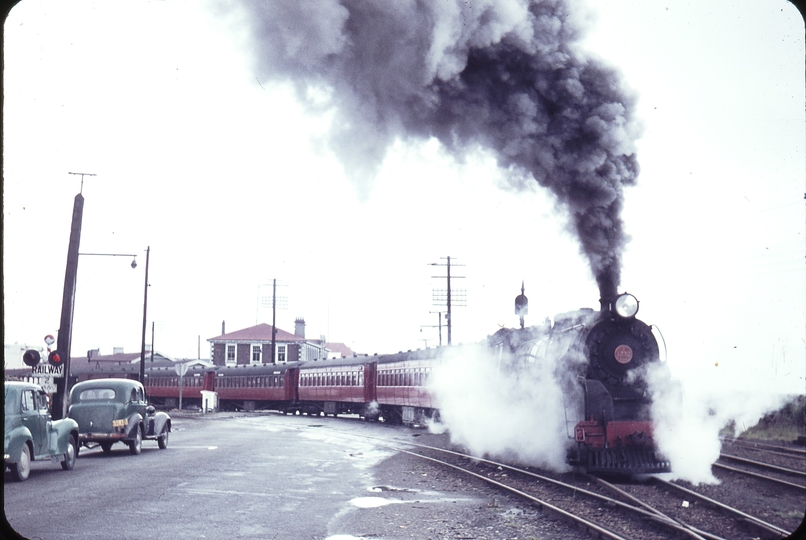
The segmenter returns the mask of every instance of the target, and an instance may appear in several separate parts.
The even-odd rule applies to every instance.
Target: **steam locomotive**
[[[554,325],[500,331],[491,338],[491,346],[497,347],[511,370],[528,369],[530,365],[549,365],[562,388],[569,444],[568,463],[591,472],[657,473],[670,471],[670,463],[657,451],[651,418],[651,400],[647,380],[648,370],[660,362],[660,352],[654,329],[637,318],[638,300],[626,292],[611,299],[601,299],[601,310],[584,309],[555,316]],[[525,298],[522,294],[516,301],[516,313],[524,310]]]

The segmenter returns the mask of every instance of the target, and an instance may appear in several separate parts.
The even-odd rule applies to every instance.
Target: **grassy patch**
[[[801,436],[806,436],[806,396],[798,396],[778,410],[767,414],[754,426],[745,431],[740,436],[745,439],[760,440],[792,441]],[[725,427],[722,433],[732,434],[733,424]]]

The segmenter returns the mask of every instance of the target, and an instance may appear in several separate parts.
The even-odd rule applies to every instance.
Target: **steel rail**
[[[660,484],[680,491],[692,497],[711,504],[733,515],[741,518],[771,533],[785,537],[791,534],[791,532],[757,518],[725,504],[669,481],[654,477],[653,480]]]
[[[432,446],[414,443],[402,442],[402,444],[438,451],[492,465],[536,479],[589,497],[639,515],[663,525],[684,533],[698,540],[725,540],[707,533],[703,534],[692,527],[681,523],[658,511],[649,511],[600,494],[595,492],[526,470],[502,463],[487,459],[474,457],[463,453]]]
[[[806,491],[806,486],[797,484],[773,477],[757,473],[742,469],[740,469],[717,463],[713,463],[712,466],[726,470],[765,480],[774,482],[783,485],[804,491]]]
[[[438,459],[398,448],[398,451],[454,469],[517,495],[530,501],[580,525],[587,528],[589,532],[594,532],[605,538],[613,540],[630,540],[629,537],[622,536],[609,530],[602,526],[576,515],[535,497],[515,488],[469,470]]]
[[[794,448],[766,443],[758,442],[753,442],[741,440],[732,440],[722,439],[723,442],[728,442],[744,448],[772,452],[772,450],[778,450],[793,457],[802,457],[806,458],[806,449]]]
[[[695,538],[704,538],[710,540],[726,540],[716,535],[707,532],[665,514],[659,510],[641,500],[611,483],[589,474],[588,478],[602,486],[615,492],[621,496],[627,499],[645,509],[658,515],[669,519],[679,524],[691,536]]]
[[[724,454],[720,453],[720,458],[731,460],[764,468],[792,475],[806,477],[806,472],[782,467],[741,457],[728,454]]]

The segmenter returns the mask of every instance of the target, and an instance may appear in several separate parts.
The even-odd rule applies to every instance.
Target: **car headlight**
[[[620,317],[627,318],[634,317],[638,310],[639,302],[633,295],[626,293],[617,297],[614,303],[614,310]]]

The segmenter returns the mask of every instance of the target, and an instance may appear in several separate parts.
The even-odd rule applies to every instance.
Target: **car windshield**
[[[79,401],[96,400],[106,400],[115,398],[115,392],[113,389],[105,388],[94,388],[82,391],[79,395]]]

